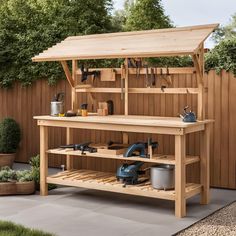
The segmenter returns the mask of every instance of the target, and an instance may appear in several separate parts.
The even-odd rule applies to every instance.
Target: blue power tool
[[[137,161],[130,164],[124,163],[126,164],[121,165],[117,170],[116,176],[118,181],[124,183],[124,187],[128,184],[134,185],[140,183],[139,179],[138,181],[139,175],[145,174],[145,171],[140,170],[141,166],[145,163],[140,161]],[[158,143],[156,142],[152,142],[151,139],[147,143],[139,142],[135,143],[128,147],[127,151],[125,152],[123,156],[128,158],[133,156],[137,156],[145,158],[146,158],[150,157],[146,153],[146,148],[150,145],[154,148],[158,147]]]

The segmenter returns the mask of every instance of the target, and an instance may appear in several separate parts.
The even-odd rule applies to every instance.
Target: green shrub
[[[31,165],[31,169],[33,180],[35,181],[36,185],[36,189],[39,190],[40,188],[40,156],[39,154],[35,156],[30,158],[29,164]],[[58,187],[54,184],[48,184],[48,189],[51,190],[56,188]]]
[[[14,119],[10,118],[5,118],[0,124],[0,153],[15,153],[19,145],[19,144],[21,137],[20,128],[18,124]]]
[[[2,167],[0,170],[0,182],[9,182],[16,181],[16,172],[8,167]]]
[[[33,180],[33,178],[32,171],[30,170],[17,171],[13,170],[8,167],[3,167],[1,168],[0,169],[0,182],[28,182]]]
[[[30,170],[25,170],[21,171],[17,171],[16,174],[17,182],[26,182],[33,181],[34,177],[33,179],[32,171]]]
[[[208,71],[212,69],[215,69],[217,73],[221,73],[219,72],[224,69],[224,70],[232,72],[236,77],[236,38],[231,38],[233,39],[227,39],[223,40],[213,49],[208,53],[206,55],[205,69]]]

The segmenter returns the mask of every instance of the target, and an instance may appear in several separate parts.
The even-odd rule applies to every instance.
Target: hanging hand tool
[[[140,71],[142,67],[142,59],[141,58],[137,58],[135,61],[136,67],[136,78],[139,79],[140,75]]]
[[[85,151],[87,151],[91,153],[97,152],[97,149],[92,147],[90,147],[88,146],[92,143],[90,142],[87,142],[83,143],[77,144],[63,145],[59,147],[62,148],[71,148],[75,151],[78,150],[82,151],[81,155],[82,154],[86,155]]]
[[[145,65],[146,71],[146,87],[149,88],[150,88],[150,84],[149,71],[148,65],[147,64]]]
[[[172,78],[169,72],[169,68],[167,65],[166,71],[166,75],[165,79],[166,81],[169,86],[172,85]]]
[[[81,78],[81,82],[83,82],[87,81],[88,77],[89,76],[93,76],[93,80],[92,82],[94,82],[94,80],[100,76],[101,72],[97,70],[91,71],[89,71],[87,67],[86,70],[84,66],[82,63],[81,70],[82,74]]]
[[[155,86],[156,84],[156,78],[154,68],[151,68],[151,86]]]

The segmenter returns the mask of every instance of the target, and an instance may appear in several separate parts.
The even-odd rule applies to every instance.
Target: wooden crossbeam
[[[196,69],[193,67],[184,67],[180,68],[176,67],[166,69],[168,68],[164,67],[163,68],[157,67],[152,67],[154,70],[156,75],[160,75],[163,74],[163,75],[167,74],[167,69],[170,75],[171,74],[192,74],[196,73]],[[136,68],[129,68],[129,73],[130,75],[135,74],[137,74],[137,72]],[[122,74],[122,69],[120,68],[114,68],[114,70],[116,73],[117,74]],[[89,70],[98,70],[102,71],[104,70],[108,70],[108,68],[89,68]],[[146,73],[146,68],[140,68],[140,72],[138,72],[142,75],[145,75]],[[81,75],[81,71],[80,69],[75,72],[79,75]]]

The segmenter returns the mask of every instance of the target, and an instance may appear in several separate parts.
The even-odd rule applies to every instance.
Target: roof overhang
[[[48,49],[31,59],[36,62],[45,61],[61,61],[74,60],[97,59],[127,58],[140,57],[140,58],[149,57],[178,56],[185,55],[192,55],[196,54],[200,46],[207,38],[218,26],[218,24],[211,24],[207,25],[203,25],[187,27],[183,27],[144,31],[128,32],[114,33],[79,36],[74,36],[66,38],[65,40]]]

